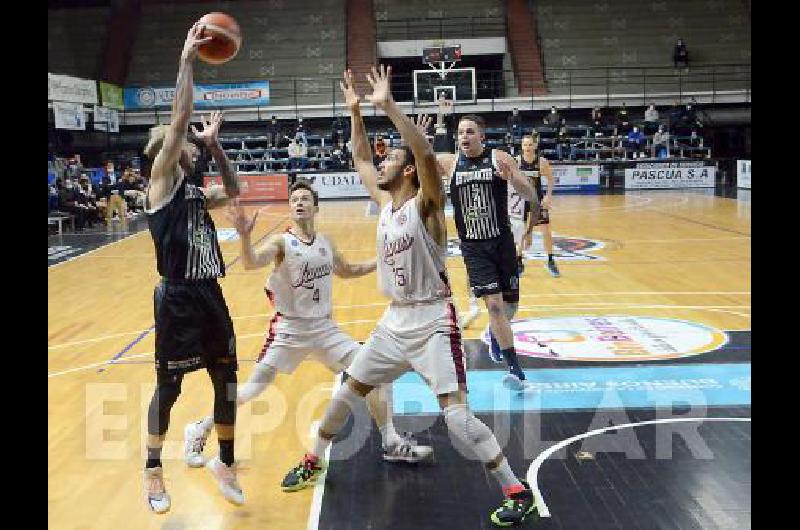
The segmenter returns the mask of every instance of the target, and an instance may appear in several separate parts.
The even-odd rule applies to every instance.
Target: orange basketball
[[[241,32],[238,23],[229,15],[219,12],[214,12],[204,15],[198,22],[205,27],[201,37],[212,36],[213,40],[199,47],[198,56],[204,61],[211,64],[222,64],[234,58],[238,52],[241,44]]]

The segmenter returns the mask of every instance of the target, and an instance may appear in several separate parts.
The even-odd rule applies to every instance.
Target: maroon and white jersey
[[[394,302],[406,303],[423,302],[447,299],[451,294],[446,273],[446,248],[436,243],[426,229],[418,210],[416,196],[403,203],[395,212],[391,202],[384,207],[380,215],[377,231],[377,268],[379,287],[384,294]]]
[[[325,236],[317,233],[312,243],[306,243],[297,238],[292,232],[288,231],[283,234],[284,244],[284,258],[280,265],[276,267],[268,279],[266,287],[267,295],[279,314],[290,317],[309,318],[329,318],[332,311],[332,287],[333,253],[331,245]]]

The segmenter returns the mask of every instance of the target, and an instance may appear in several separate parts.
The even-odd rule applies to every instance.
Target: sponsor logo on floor
[[[69,246],[65,246],[52,246],[48,247],[48,261],[54,261],[62,259],[73,254],[78,253],[81,249]]]
[[[696,355],[716,350],[727,344],[729,338],[726,332],[700,323],[667,318],[640,316],[608,316],[565,316],[524,319],[512,321],[516,354],[532,357],[572,361],[629,361],[636,362],[679,358]],[[488,325],[480,337],[485,344],[490,345]]]
[[[477,412],[514,411],[650,408],[670,409],[674,406],[707,407],[712,406],[742,406],[751,404],[751,368],[749,363],[716,363],[708,364],[650,365],[643,366],[547,369],[526,369],[525,373],[532,389],[523,393],[511,392],[503,386],[502,379],[506,372],[495,370],[471,370],[467,372],[468,402],[471,409]],[[438,414],[439,406],[435,397],[418,374],[409,371],[394,382],[394,412],[401,414]]]
[[[239,238],[237,231],[233,228],[224,228],[222,229],[217,229],[217,238],[219,242],[230,241],[237,241]]]

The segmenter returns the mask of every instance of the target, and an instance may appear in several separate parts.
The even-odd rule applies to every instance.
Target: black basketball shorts
[[[519,298],[519,282],[516,250],[512,234],[508,233],[497,238],[485,240],[462,241],[460,245],[471,288],[476,297],[481,297],[488,294],[504,293],[504,299],[509,302],[516,302]]]
[[[202,368],[228,364],[234,370],[238,369],[234,328],[220,286],[216,280],[187,281],[162,279],[156,287],[154,295],[155,329],[155,349],[156,371],[168,375],[187,373]]]

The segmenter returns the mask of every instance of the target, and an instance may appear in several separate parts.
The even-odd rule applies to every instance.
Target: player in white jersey
[[[497,526],[509,526],[520,523],[535,510],[532,490],[515,476],[491,430],[470,411],[467,405],[465,367],[460,335],[445,266],[446,254],[445,196],[441,186],[434,152],[424,135],[401,110],[391,97],[390,82],[391,68],[379,71],[374,68],[367,78],[374,91],[367,99],[387,114],[401,135],[406,146],[393,149],[377,169],[372,163],[368,142],[351,73],[346,71],[342,90],[351,113],[354,163],[365,186],[381,209],[377,232],[379,285],[391,302],[370,337],[347,370],[350,377],[335,393],[324,415],[312,450],[284,479],[283,486],[295,489],[315,482],[327,467],[322,456],[336,434],[342,429],[353,407],[376,386],[390,382],[409,369],[415,370],[436,394],[449,431],[484,463],[503,488],[506,498],[490,517]]]
[[[319,210],[317,193],[308,182],[299,180],[290,187],[289,198],[292,225],[285,233],[273,235],[259,249],[254,249],[250,240],[257,213],[248,219],[238,203],[229,216],[240,236],[243,266],[248,270],[265,267],[274,261],[276,265],[265,287],[266,295],[276,310],[268,329],[267,337],[250,378],[237,390],[237,406],[248,402],[263,392],[274,380],[278,372],[291,374],[302,361],[308,358],[319,361],[335,373],[340,373],[350,364],[360,345],[341,330],[332,318],[332,274],[345,278],[363,276],[375,270],[376,261],[351,264],[344,259],[330,239],[316,231],[314,221]],[[429,446],[419,446],[410,434],[397,435],[392,422],[390,385],[386,386],[367,395],[367,406],[380,430],[383,443],[383,458],[388,461],[416,462],[430,457],[432,450]],[[202,452],[213,423],[209,416],[185,426],[185,461],[191,467],[203,466]]]

